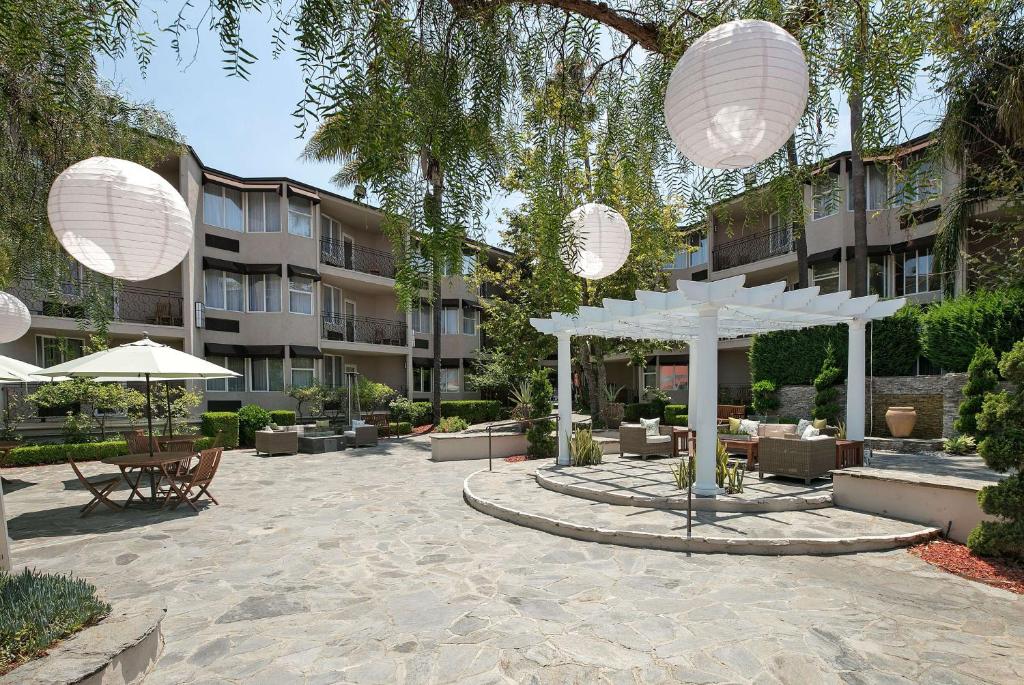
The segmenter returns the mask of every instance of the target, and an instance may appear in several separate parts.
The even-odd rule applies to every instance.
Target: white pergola
[[[822,325],[849,324],[846,429],[848,439],[864,439],[865,387],[865,322],[890,316],[906,304],[903,298],[879,302],[876,295],[855,298],[847,291],[820,295],[818,286],[785,292],[785,281],[745,288],[745,275],[711,282],[677,281],[677,290],[668,292],[637,291],[635,300],[604,299],[602,307],[581,307],[575,315],[555,313],[548,318],[533,318],[530,323],[540,332],[555,335],[558,341],[558,366],[559,464],[568,466],[571,417],[571,336],[677,341],[686,343],[690,349],[689,422],[697,434],[697,475],[693,490],[696,495],[713,496],[720,493],[715,480],[715,459],[717,432],[718,340],[774,331],[799,329]]]

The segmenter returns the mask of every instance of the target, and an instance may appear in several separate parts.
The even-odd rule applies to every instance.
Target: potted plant
[[[619,396],[624,389],[624,386],[616,386],[610,383],[605,389],[606,404],[602,416],[608,428],[614,429],[619,427],[624,417],[624,412],[625,404],[617,401]]]

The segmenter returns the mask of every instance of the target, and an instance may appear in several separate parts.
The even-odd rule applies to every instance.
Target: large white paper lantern
[[[6,292],[0,292],[0,343],[10,342],[21,338],[29,329],[31,322],[31,315],[24,303],[16,297]]]
[[[94,157],[72,165],[59,175],[51,187],[48,203],[48,214],[53,231],[64,248],[79,262],[91,270],[131,282],[149,279],[167,272],[181,262],[192,245],[194,229],[189,209],[176,189],[156,173],[130,161],[104,157]]]
[[[579,247],[574,264],[567,253],[563,255],[563,260],[567,267],[577,275],[593,281],[615,273],[625,262],[630,250],[631,235],[627,222],[618,212],[602,204],[588,203],[573,210],[566,219],[567,226],[574,236],[575,245]]]
[[[688,48],[675,66],[668,82],[665,99],[665,117],[669,132],[683,156],[704,167],[719,169],[744,168],[766,159],[784,145],[793,132],[806,106],[809,85],[807,64],[798,42],[782,28],[772,23],[758,20],[737,20],[720,25],[704,34]]]

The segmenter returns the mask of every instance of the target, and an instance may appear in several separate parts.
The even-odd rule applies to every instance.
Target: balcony
[[[403,347],[407,345],[407,327],[405,321],[355,316],[348,316],[332,314],[322,314],[322,338],[328,340],[352,342]]]
[[[175,326],[183,326],[183,299],[180,293],[134,286],[124,286],[110,290],[112,320],[117,322]],[[39,281],[28,279],[17,284],[9,290],[25,303],[30,312],[36,315],[81,319],[87,317],[87,311],[83,303],[85,297],[97,294],[76,281],[67,282],[54,286],[48,286]]]
[[[715,272],[744,265],[768,258],[786,254],[794,251],[795,245],[791,227],[760,232],[746,236],[724,243],[713,250],[713,262]]]
[[[394,257],[390,252],[372,249],[349,242],[339,242],[328,240],[320,240],[320,262],[327,265],[393,279],[395,275],[395,262]]]

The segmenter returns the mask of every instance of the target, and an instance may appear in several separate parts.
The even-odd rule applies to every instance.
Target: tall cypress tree
[[[983,344],[977,348],[967,371],[967,380],[962,390],[965,399],[961,403],[959,409],[959,417],[955,423],[955,429],[961,434],[978,437],[977,416],[982,409],[984,398],[987,393],[995,392],[998,386],[997,361],[992,348]]]
[[[834,346],[830,343],[827,348],[821,371],[813,383],[816,391],[814,402],[813,415],[815,419],[824,419],[834,425],[839,416],[838,393],[837,385],[841,382],[842,372],[837,363]]]

